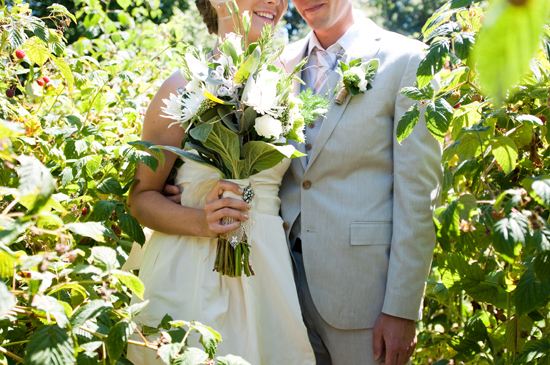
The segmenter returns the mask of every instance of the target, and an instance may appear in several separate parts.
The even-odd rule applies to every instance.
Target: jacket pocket
[[[392,222],[351,222],[350,229],[350,245],[388,245],[391,243],[392,233]]]

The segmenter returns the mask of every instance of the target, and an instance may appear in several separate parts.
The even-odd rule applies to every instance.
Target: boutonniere
[[[357,59],[350,62],[348,65],[340,61],[338,71],[342,76],[342,82],[338,93],[335,102],[338,105],[342,105],[350,93],[352,97],[360,93],[363,93],[372,88],[371,82],[375,79],[379,66],[379,59],[374,59],[364,62],[360,59]]]

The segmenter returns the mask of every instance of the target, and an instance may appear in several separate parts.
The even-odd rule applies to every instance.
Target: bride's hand
[[[205,236],[213,238],[217,237],[221,233],[226,233],[238,228],[240,222],[248,220],[248,216],[246,213],[250,210],[250,205],[243,200],[232,198],[221,198],[224,191],[230,191],[238,195],[242,195],[243,191],[238,185],[231,182],[220,180],[207,195],[206,203],[204,207],[205,219]],[[223,217],[230,217],[237,220],[230,224],[224,225],[220,222]]]

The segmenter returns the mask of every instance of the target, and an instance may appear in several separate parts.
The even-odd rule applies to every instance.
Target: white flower
[[[161,100],[165,103],[166,107],[161,107],[161,110],[167,115],[160,115],[166,118],[175,120],[180,121],[182,117],[182,112],[184,107],[181,96],[176,95],[174,94],[170,94],[170,98]]]
[[[243,92],[242,99],[244,104],[254,107],[255,111],[261,114],[266,114],[277,115],[277,109],[281,109],[278,105],[277,89],[278,73],[266,70],[263,70],[258,73],[256,80],[252,77],[249,78]]]
[[[265,115],[261,117],[256,118],[254,127],[257,133],[262,136],[268,138],[279,138],[283,131],[282,126],[280,121],[276,119],[269,115]]]
[[[160,109],[167,115],[162,115],[160,116],[178,121],[170,125],[177,124],[182,124],[192,119],[198,111],[202,103],[206,98],[202,93],[186,92],[184,95],[180,96],[174,94],[170,94],[170,99],[163,99],[163,101],[167,106]]]
[[[368,81],[364,79],[361,79],[363,80],[359,82],[358,87],[360,91],[365,92],[368,84]]]
[[[243,37],[232,32],[227,34],[226,33],[224,41],[227,41],[233,45],[233,46],[236,51],[237,55],[240,55],[244,53],[243,49],[242,48],[242,39]]]

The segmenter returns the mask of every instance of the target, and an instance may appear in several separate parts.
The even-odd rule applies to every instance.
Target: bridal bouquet
[[[310,91],[302,93],[297,97],[292,96],[293,82],[306,59],[289,74],[271,65],[281,53],[283,47],[274,47],[271,26],[265,27],[259,40],[246,46],[247,33],[250,28],[250,18],[246,11],[238,28],[244,30],[244,35],[230,33],[219,45],[220,54],[210,57],[191,47],[185,52],[182,73],[188,82],[186,88],[180,88],[177,95],[172,94],[169,100],[165,99],[164,117],[176,120],[173,124],[180,124],[186,131],[182,150],[168,148],[173,152],[216,170],[223,179],[247,179],[255,174],[273,167],[284,159],[305,156],[289,144],[290,140],[304,142],[303,128],[305,124],[313,121],[320,115],[327,112],[328,102]],[[227,276],[255,275],[249,260],[250,247],[247,238],[252,222],[243,222],[239,229],[219,237],[214,270]],[[249,203],[255,192],[248,186],[244,186],[243,199]],[[223,223],[231,223],[231,219],[227,217]]]

